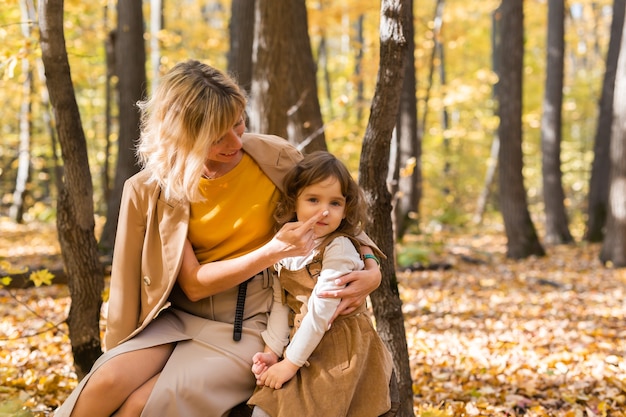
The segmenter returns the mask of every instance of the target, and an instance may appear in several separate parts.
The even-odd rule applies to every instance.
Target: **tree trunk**
[[[473,224],[479,225],[482,223],[483,217],[494,181],[497,171],[497,165],[500,143],[497,133],[493,136],[490,152],[490,156],[487,161],[487,167],[482,189],[476,204],[476,209],[473,218]]]
[[[500,123],[498,130],[500,145],[498,158],[501,212],[502,211],[507,239],[507,258],[519,259],[534,255],[544,256],[545,252],[539,241],[528,210],[526,191],[524,187],[522,141],[522,97],[523,41],[523,0],[503,0],[500,7],[501,50],[507,52],[500,54],[498,95]]]
[[[621,46],[616,71],[614,101],[613,105],[614,113],[610,146],[610,179],[608,213],[606,233],[600,255],[600,260],[604,263],[621,268],[626,267],[626,30],[622,29]]]
[[[231,18],[229,26],[230,40],[230,46],[227,58],[228,62],[228,72],[235,77],[238,83],[246,92],[250,93],[252,78],[252,61],[253,45],[255,29],[255,0],[233,0],[231,6]]]
[[[399,109],[399,104],[410,33],[408,29],[409,9],[409,1],[383,0],[381,6],[380,41],[380,66],[368,124],[364,137],[359,169],[359,182],[365,193],[370,207],[372,221],[367,228],[367,232],[388,257],[381,264],[383,277],[381,285],[371,296],[378,331],[393,355],[395,368],[398,378],[400,405],[397,416],[414,416],[412,383],[402,308],[395,272],[394,236],[391,219],[392,210],[390,193],[385,180],[388,172],[391,136]]]
[[[256,0],[256,8],[254,49],[253,74],[251,94],[250,130],[279,135],[286,138],[306,153],[318,150],[326,150],[325,138],[317,90],[316,71],[309,39],[306,4],[304,0]]]
[[[317,67],[320,68],[323,75],[324,85],[323,87],[324,95],[328,107],[329,117],[332,121],[334,118],[332,87],[331,74],[329,70],[329,60],[325,29],[321,29],[320,40],[318,46],[318,54]]]
[[[365,41],[363,32],[364,30],[364,15],[360,13],[355,24],[355,45],[357,45],[355,57],[355,74],[356,82],[355,80],[356,88],[355,86],[356,94],[355,100],[356,110],[356,123],[359,127],[363,118],[363,109],[365,106],[364,90],[363,73],[362,69],[364,57],[364,49]],[[348,108],[347,106],[344,117],[349,117]]]
[[[308,15],[305,0],[291,0],[296,24],[291,25],[293,41],[290,45],[293,59],[290,63],[291,68],[289,72],[292,89],[291,105],[288,110],[289,120],[288,128],[290,141],[297,144],[300,149],[307,153],[319,150],[327,150],[325,139],[324,125],[319,102],[317,82],[316,67],[313,57],[308,30]]]
[[[490,156],[487,162],[487,166],[484,183],[476,205],[476,209],[473,218],[473,222],[478,225],[482,223],[483,217],[497,171],[497,163],[500,144],[500,139],[495,131],[490,150]],[[501,46],[500,14],[498,10],[492,12],[492,65],[494,73],[498,74],[502,51]],[[493,97],[497,100],[498,95],[496,83],[493,88]]]
[[[569,230],[568,219],[564,204],[565,196],[562,184],[562,176],[560,155],[561,151],[562,127],[563,80],[564,66],[564,23],[565,11],[564,0],[548,0],[547,70],[541,127],[542,167],[543,192],[545,208],[546,242],[552,244],[572,243],[573,239]]]
[[[118,80],[119,106],[119,120],[118,155],[113,189],[107,202],[107,216],[100,243],[101,248],[106,254],[111,251],[114,243],[120,206],[121,195],[124,183],[127,179],[139,171],[139,167],[134,152],[135,144],[139,137],[139,113],[136,102],[145,98],[146,89],[146,55],[144,41],[142,6],[142,0],[118,0],[118,26],[115,47]]]
[[[30,171],[30,146],[32,126],[31,120],[31,116],[33,85],[33,80],[32,71],[29,59],[30,53],[26,53],[22,60],[22,73],[24,77],[22,84],[22,89],[23,95],[19,115],[19,135],[18,166],[14,192],[11,206],[9,212],[10,218],[20,224],[23,220],[25,198]],[[31,22],[35,22],[36,18],[32,1],[28,0],[21,0],[20,5],[22,20],[21,26],[23,35],[25,39],[31,39]]]
[[[65,167],[63,188],[59,192],[57,207],[57,230],[63,259],[69,278],[69,288],[72,301],[68,319],[69,330],[76,370],[79,378],[83,377],[101,353],[100,334],[100,324],[101,295],[104,285],[103,269],[98,259],[97,243],[94,234],[95,227],[93,201],[93,191],[85,138],[80,119],[80,115],[75,96],[65,44],[63,28],[63,0],[39,0],[39,20],[40,40],[47,84],[54,113]]]
[[[392,190],[394,197],[395,235],[400,240],[409,226],[418,223],[419,203],[421,196],[422,183],[421,162],[421,138],[418,136],[415,61],[414,53],[413,0],[408,0],[407,5],[410,15],[407,31],[409,34],[407,55],[404,68],[403,82],[401,91],[399,109],[395,131],[397,153],[394,163],[394,186]]]
[[[256,0],[253,52],[251,94],[249,116],[249,130],[279,135],[287,139],[288,88],[287,82],[289,69],[284,63],[282,57],[287,55],[289,49],[288,44],[290,40],[286,27],[291,25],[278,24],[283,16],[290,16],[289,21],[293,22],[290,12],[290,1],[278,0],[271,4],[271,0]]]
[[[115,47],[117,32],[114,30],[109,30],[105,42],[106,81],[105,82],[105,134],[104,161],[101,170],[101,182],[103,190],[103,199],[108,202],[111,197],[111,172],[110,167],[112,143],[112,134],[111,136],[113,122],[112,111],[113,105],[115,101],[114,86],[114,79],[116,79],[115,58]],[[105,27],[108,28],[108,13],[105,8]]]
[[[616,70],[620,49],[626,6],[626,0],[613,0],[613,13],[609,44],[606,59],[605,71],[599,107],[599,114],[596,134],[594,144],[594,157],[589,185],[588,206],[588,215],[584,240],[591,242],[599,242],[603,240],[608,208],[608,203],[610,168],[609,152],[611,136],[611,128],[613,121],[613,106]]]
[[[151,92],[154,92],[158,85],[161,74],[160,72],[161,52],[159,34],[163,27],[163,0],[150,0],[150,60],[152,68]]]

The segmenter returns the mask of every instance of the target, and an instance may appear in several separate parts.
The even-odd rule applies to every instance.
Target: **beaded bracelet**
[[[363,257],[364,260],[369,259],[373,259],[380,267],[380,261],[375,255],[371,254],[364,254]]]

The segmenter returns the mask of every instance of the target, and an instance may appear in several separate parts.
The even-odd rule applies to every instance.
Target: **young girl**
[[[358,250],[359,244],[354,238],[362,230],[366,217],[366,207],[362,192],[344,165],[328,152],[315,152],[308,155],[286,175],[284,183],[285,192],[278,204],[275,216],[280,224],[293,221],[303,222],[322,213],[322,218],[315,223],[313,230],[317,238],[315,249],[308,255],[285,258],[276,265],[284,295],[284,302],[288,305],[291,337],[282,360],[278,361],[281,352],[275,352],[268,346],[253,357],[253,370],[259,387],[248,403],[255,406],[253,416],[289,417],[316,416],[342,416],[374,417],[382,415],[390,409],[389,384],[392,372],[392,358],[373,326],[363,302],[351,315],[339,316],[333,321],[340,300],[317,297],[320,292],[335,291],[344,287],[335,283],[337,278],[352,271],[362,269],[364,265]],[[270,319],[270,326],[277,321]]]

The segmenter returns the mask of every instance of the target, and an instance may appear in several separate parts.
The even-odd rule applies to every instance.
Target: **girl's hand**
[[[263,385],[275,389],[279,389],[296,374],[299,369],[300,368],[285,358],[268,369],[257,379],[257,385]]]

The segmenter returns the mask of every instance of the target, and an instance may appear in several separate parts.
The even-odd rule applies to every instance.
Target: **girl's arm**
[[[199,264],[191,245],[187,240],[184,248],[182,264],[178,277],[178,282],[186,296],[193,302],[224,291],[241,283],[266,268],[270,267],[284,257],[303,255],[311,251],[314,245],[313,225],[323,217],[321,213],[304,222],[293,222],[285,224],[268,243],[253,251],[236,258],[203,264]]]
[[[336,279],[352,270],[362,268],[363,264],[358,253],[349,239],[341,237],[334,240],[326,248],[320,274],[307,304],[308,309],[297,332],[291,340],[285,352],[285,359],[271,367],[257,379],[259,385],[265,385],[277,389],[294,376],[299,368],[304,365],[321,340],[330,325],[330,320],[334,315],[340,300],[336,298],[320,298],[317,294],[321,291],[336,291],[340,289],[336,284]]]
[[[329,289],[322,291],[317,295],[322,298],[334,298],[341,299],[335,313],[331,319],[331,324],[338,315],[349,314],[364,302],[368,295],[379,287],[382,277],[378,263],[373,259],[368,258],[364,260],[365,264],[365,269],[360,271],[354,271],[335,279],[335,289]],[[360,251],[362,255],[369,254],[373,254],[372,248],[362,245]]]

